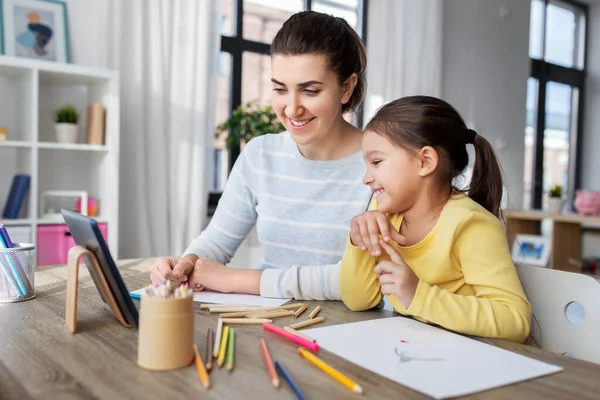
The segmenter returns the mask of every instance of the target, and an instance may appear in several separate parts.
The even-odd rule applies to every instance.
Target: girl
[[[273,95],[271,105],[288,132],[254,138],[245,147],[231,173],[215,214],[206,230],[192,242],[180,260],[168,258],[159,259],[152,268],[152,282],[158,283],[168,279],[187,282],[198,291],[206,288],[216,291],[258,294],[267,297],[340,300],[338,270],[351,218],[367,208],[371,192],[359,182],[365,170],[361,150],[362,132],[343,119],[343,114],[352,111],[361,103],[365,89],[366,54],[364,45],[353,29],[342,19],[315,12],[300,12],[289,18],[277,34],[271,46]],[[259,265],[248,265],[247,271],[225,267],[249,232],[256,225],[263,256]]]
[[[362,182],[370,187],[376,199],[375,208],[352,219],[350,233],[340,269],[340,285],[343,302],[353,311],[365,310],[378,305],[385,294],[397,312],[465,334],[522,341],[529,335],[531,310],[514,267],[500,219],[500,203],[503,187],[500,167],[489,142],[468,128],[455,109],[441,99],[423,96],[401,98],[382,107],[366,127],[362,147],[368,170]],[[453,182],[468,165],[467,144],[475,146],[475,160],[468,195],[453,186]]]

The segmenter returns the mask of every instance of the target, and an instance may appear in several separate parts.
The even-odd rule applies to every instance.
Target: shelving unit
[[[8,128],[7,140],[0,144],[0,212],[4,209],[13,176],[19,172],[31,175],[31,181],[23,215],[13,220],[3,219],[2,223],[11,231],[18,232],[20,238],[24,238],[24,232],[29,228],[29,241],[37,245],[38,227],[65,223],[62,219],[53,219],[42,218],[39,202],[41,193],[48,190],[84,190],[99,201],[99,214],[93,218],[106,225],[108,243],[113,256],[118,257],[119,141],[119,74],[115,71],[60,63],[40,61],[0,55],[0,125]],[[78,143],[68,144],[57,142],[54,127],[53,110],[66,104],[73,104],[80,115],[79,124],[80,130]],[[106,110],[105,133],[104,145],[86,145],[87,109],[92,102],[101,102]]]

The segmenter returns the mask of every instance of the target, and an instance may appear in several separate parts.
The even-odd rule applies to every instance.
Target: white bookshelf
[[[19,172],[31,175],[31,180],[25,213],[18,219],[1,221],[8,227],[23,233],[25,228],[29,228],[31,241],[37,244],[37,226],[65,223],[62,219],[43,219],[39,207],[41,192],[49,190],[84,190],[99,201],[99,214],[94,217],[98,222],[107,223],[109,246],[114,257],[118,257],[119,141],[119,74],[115,71],[60,63],[40,61],[0,55],[0,126],[7,127],[7,141],[0,141],[0,216],[6,202],[13,176]],[[54,127],[53,110],[68,103],[75,106],[80,116],[79,142],[75,144],[57,143]],[[85,145],[87,126],[87,107],[94,102],[101,102],[106,110],[105,135],[104,145]]]

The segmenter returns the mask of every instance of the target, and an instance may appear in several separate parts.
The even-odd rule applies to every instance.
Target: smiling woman
[[[360,38],[344,19],[309,11],[295,14],[284,23],[272,42],[272,107],[287,131],[280,134],[269,134],[252,139],[245,147],[236,162],[213,218],[205,231],[191,243],[181,259],[160,258],[152,268],[152,281],[156,283],[169,279],[189,282],[197,291],[206,288],[214,291],[258,294],[267,297],[340,300],[338,269],[349,228],[350,219],[367,208],[371,191],[360,184],[365,167],[361,151],[362,132],[344,119],[344,113],[354,110],[362,102],[365,84],[366,52]],[[256,226],[263,255],[259,265],[249,265],[247,270],[235,270],[226,266],[248,233]]]

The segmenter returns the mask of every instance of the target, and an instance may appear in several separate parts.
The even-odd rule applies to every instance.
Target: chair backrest
[[[525,265],[517,265],[517,270],[524,289],[533,309],[532,334],[540,347],[560,354],[565,354],[580,359],[600,364],[600,347],[598,343],[600,336],[600,283],[591,277],[581,274]]]

